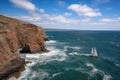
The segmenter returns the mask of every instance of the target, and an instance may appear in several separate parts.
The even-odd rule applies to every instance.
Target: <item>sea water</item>
[[[31,61],[32,63],[27,64],[25,71],[22,72],[20,76],[17,80],[120,80],[120,32],[118,31],[71,31],[65,31],[63,30],[59,31],[53,30],[49,30],[47,31],[46,32],[45,30],[47,38],[51,41],[47,41],[45,44],[45,47],[51,52],[40,54],[27,54],[23,55],[26,61]],[[98,54],[98,56],[96,57],[90,57],[89,54],[91,54],[91,49],[92,47],[96,47]]]

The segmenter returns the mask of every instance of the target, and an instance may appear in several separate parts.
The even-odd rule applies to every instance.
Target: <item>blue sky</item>
[[[0,14],[8,16],[25,21],[30,22],[39,26],[41,26],[45,28],[49,28],[64,29],[70,29],[89,30],[120,30],[120,0],[1,0],[0,3]]]

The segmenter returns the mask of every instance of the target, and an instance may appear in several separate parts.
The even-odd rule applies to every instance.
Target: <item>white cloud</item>
[[[113,19],[109,19],[105,18],[106,19],[102,19],[101,22],[113,22],[114,20]]]
[[[12,16],[15,18],[25,21],[30,22],[39,26],[43,26],[45,28],[49,28],[64,29],[74,29],[89,30],[120,30],[120,17],[119,17],[112,19],[107,19],[107,18],[96,21],[92,21],[92,19],[90,18],[76,19],[72,19],[68,17],[66,17],[62,15],[57,15],[41,14],[31,14],[33,15],[21,16]]]
[[[120,23],[120,17],[116,17],[118,18],[109,19],[111,18],[106,18],[99,20],[102,22],[107,23],[111,23],[109,24],[114,23]]]
[[[74,23],[76,23],[76,20],[67,18],[61,15],[56,15],[58,16],[51,16],[49,19],[54,22],[65,24]]]
[[[33,23],[38,22],[42,20],[42,18],[39,14],[33,13],[30,14],[32,15],[27,15],[15,16],[11,16],[14,18],[20,19],[20,20],[29,22]]]
[[[51,27],[57,26],[55,27],[59,26],[63,26],[62,27],[66,25],[72,25],[70,26],[75,25],[79,22],[79,20],[71,19],[62,15],[53,15],[45,14],[47,13],[41,14],[31,13],[31,15],[21,16],[13,16],[11,17],[15,18],[25,21],[30,22],[37,25],[41,25],[45,27],[46,27],[53,26]]]
[[[86,19],[82,19],[81,22],[86,22],[86,23],[91,21],[91,19],[89,18],[84,18]]]
[[[30,11],[34,11],[36,8],[36,7],[32,2],[31,4],[30,0],[10,0],[10,2],[11,2],[16,6],[20,8],[25,9]]]
[[[71,13],[65,12],[65,14],[63,15],[67,16],[71,16],[73,14]]]
[[[46,11],[43,9],[39,9],[40,14],[41,13],[44,13]]]
[[[86,5],[77,4],[73,4],[69,6],[68,9],[69,9],[76,12],[79,16],[93,17],[101,16],[102,15],[99,11],[98,9],[94,9],[90,7],[85,4]]]
[[[74,17],[74,19],[63,15],[51,14],[43,13],[45,14],[40,13],[42,14],[38,13],[31,13],[30,15],[12,16],[15,18],[25,21],[30,22],[39,26],[43,26],[45,28],[49,28],[64,29],[74,29],[89,30],[120,30],[120,17],[115,18],[113,19],[107,18],[101,19],[94,21],[93,22],[92,18],[81,18],[77,19],[79,18],[75,19]]]

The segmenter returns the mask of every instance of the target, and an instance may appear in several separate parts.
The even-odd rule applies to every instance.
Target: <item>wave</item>
[[[90,63],[86,63],[86,66],[90,67],[94,67],[94,65]]]
[[[64,49],[64,51],[68,51],[66,50],[71,49],[77,50],[77,51],[81,49],[81,47],[77,46],[72,47],[70,46],[65,46]]]
[[[50,52],[41,54],[40,53],[30,54],[22,54],[20,55],[24,57],[26,61],[38,62],[42,62],[46,63],[54,60],[60,61],[64,61],[67,55],[61,50],[54,47],[49,47],[48,50],[49,48]]]
[[[59,73],[54,73],[52,76],[53,78],[63,73],[64,72],[57,72]]]
[[[45,44],[47,47],[55,45],[64,45],[69,43],[64,42],[60,42],[53,40],[48,40],[50,41],[46,41]]]
[[[21,54],[21,57],[25,58],[26,61],[35,61],[39,62],[37,61],[41,62],[45,62],[46,63],[54,60],[61,61],[65,60],[66,56],[67,56],[65,52],[58,48],[57,48],[53,45],[48,45],[51,44],[55,44],[58,42],[54,40],[49,40],[51,41],[47,41],[46,44],[47,49],[50,50],[49,52],[41,54],[42,53],[28,54]]]
[[[24,54],[23,57],[24,57],[26,61],[31,61],[32,63],[27,64],[26,69],[27,70],[23,71],[18,79],[14,79],[17,80],[25,80],[29,79],[32,80],[36,78],[40,78],[38,79],[43,80],[49,78],[53,78],[57,76],[62,74],[64,72],[57,72],[53,74],[49,73],[50,72],[46,70],[48,69],[39,69],[39,72],[37,71],[32,70],[32,67],[38,65],[36,64],[44,65],[52,61],[65,61],[67,56],[71,55],[87,56],[91,56],[91,54],[84,54],[76,52],[68,53],[70,55],[65,54],[67,53],[64,53],[70,49],[74,50],[72,51],[76,50],[76,51],[81,49],[81,47],[75,46],[73,47],[65,45],[63,50],[58,48],[56,47],[58,46],[54,46],[54,44],[59,45],[61,45],[60,42],[58,42],[54,40],[49,40],[51,41],[46,41],[46,43],[45,43],[48,50],[50,50],[50,52],[41,54],[40,53],[32,54]],[[91,67],[89,71],[87,69],[89,68],[82,68],[84,67],[80,68],[82,67],[75,68],[71,67],[68,67],[64,70],[73,70],[78,71],[85,74],[90,75],[91,78],[95,77],[97,73],[98,74],[101,75],[103,78],[103,80],[110,80],[112,78],[111,75],[107,74],[101,70],[97,69],[92,63],[87,62],[85,65],[85,66],[90,67]]]
[[[94,65],[90,63],[86,63],[87,68],[88,67],[92,67],[92,70],[90,72],[90,76],[94,76],[97,72],[98,74],[98,70],[97,67],[96,69]]]
[[[111,78],[111,75],[108,75],[104,74],[103,80],[111,80],[112,76]]]
[[[52,40],[48,40],[50,41],[46,41],[45,44],[56,43],[58,41]]]
[[[26,78],[27,78],[28,75],[32,72],[31,67],[32,66],[36,64],[35,62],[31,62],[33,63],[28,63],[25,67],[25,71],[23,71],[18,79],[18,80],[22,80]]]
[[[37,63],[33,62],[28,64],[27,63],[26,70],[22,72],[19,78],[15,80],[29,80],[27,79],[33,80],[34,78],[38,78],[38,76],[40,80],[43,80],[49,76],[49,74],[43,70],[41,70],[43,69],[39,70],[39,73],[32,70],[31,67]]]
[[[48,45],[51,44],[56,44],[57,42],[58,41],[50,40],[51,41],[47,41],[46,44],[47,49],[51,51],[50,52],[41,54],[42,53],[30,54],[21,54],[21,56],[25,58],[26,61],[30,61],[33,62],[26,65],[26,70],[22,72],[19,78],[17,79],[19,80],[23,80],[28,79],[28,78],[32,80],[33,78],[37,77],[38,79],[38,76],[40,80],[43,80],[49,76],[49,73],[45,71],[47,70],[42,69],[39,69],[39,72],[33,71],[31,68],[31,67],[36,65],[37,64],[43,65],[49,62],[54,61],[64,61],[65,60],[67,56],[65,52],[58,48],[53,45]],[[53,77],[59,75],[57,73],[53,75]]]
[[[120,63],[115,63],[116,66],[120,68]]]
[[[97,69],[94,65],[90,63],[86,63],[87,68],[88,67],[92,67],[92,70],[89,71],[90,76],[93,77],[97,74],[100,74],[103,78],[103,80],[111,80],[112,76],[111,78],[111,75],[107,74],[104,74],[106,73],[101,70]]]

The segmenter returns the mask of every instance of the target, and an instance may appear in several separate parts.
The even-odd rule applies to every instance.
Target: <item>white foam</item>
[[[33,63],[28,63],[25,67],[25,71],[22,72],[20,76],[17,80],[26,80],[27,76],[31,73],[31,66],[35,65],[35,62],[31,62]]]
[[[47,44],[53,43],[56,43],[58,41],[53,40],[50,40],[45,42]]]
[[[100,71],[96,68],[94,66],[93,68],[90,72],[90,76],[94,76],[95,74],[100,73],[97,71]]]
[[[60,61],[64,61],[67,55],[61,50],[57,49],[54,47],[49,47],[48,50],[49,48],[50,52],[41,54],[40,53],[32,54],[26,54],[25,59],[27,61],[33,61],[34,63],[34,61],[47,63],[48,62],[55,60]]]
[[[51,51],[50,52],[41,54],[40,53],[32,54],[21,54],[21,56],[25,58],[26,61],[31,61],[32,63],[27,64],[25,68],[26,68],[26,70],[22,72],[19,78],[17,79],[20,80],[26,80],[28,77],[32,80],[32,78],[39,77],[40,79],[41,80],[42,80],[50,75],[46,72],[44,72],[46,71],[42,69],[41,68],[39,72],[36,72],[32,71],[31,67],[34,66],[34,65],[39,63],[41,65],[45,64],[51,61],[56,61],[54,60],[59,61],[64,61],[65,60],[67,55],[66,54],[65,52],[55,47],[54,44],[57,44],[57,42],[53,40],[49,40],[51,41],[47,41],[46,44],[47,49]],[[55,76],[59,74],[57,74],[52,75]]]
[[[94,65],[90,63],[86,63],[86,66],[91,67],[92,67],[92,70],[89,72],[90,76],[94,76],[96,73],[100,73],[97,71],[100,71],[96,68],[95,67]]]
[[[48,49],[51,51],[49,52],[41,55],[48,60],[48,59],[52,61],[52,60],[56,60],[61,61],[65,60],[65,59],[67,55],[61,50],[54,47],[49,47]]]
[[[28,78],[29,77],[31,79],[39,76],[40,78],[40,80],[42,80],[50,75],[46,72],[44,71],[46,70],[41,69],[38,73],[33,71],[32,71],[31,67],[34,66],[34,65],[39,63],[41,65],[45,64],[52,61],[64,61],[66,59],[67,55],[65,52],[66,51],[69,49],[78,50],[80,50],[80,47],[76,46],[75,47],[67,46],[64,47],[64,50],[59,49],[54,46],[54,44],[59,45],[59,44],[62,45],[58,42],[53,40],[49,40],[51,41],[46,41],[46,46],[49,51],[50,49],[50,52],[41,54],[40,53],[32,54],[24,54],[26,62],[27,61],[32,61],[32,63],[28,64],[27,63],[26,70],[22,72],[20,78],[17,79],[21,80],[24,79],[24,80]],[[62,74],[62,72],[57,72],[59,73],[55,73],[51,76],[54,77],[58,75]],[[70,54],[77,55],[83,55],[76,52]],[[82,54],[86,56],[88,55],[86,54]],[[93,69],[93,73],[95,70],[96,69]],[[77,70],[81,71],[79,69],[75,69]],[[88,65],[89,67],[89,64]]]
[[[67,51],[68,47],[69,46],[65,46],[63,51],[65,51],[63,52]]]
[[[119,67],[120,67],[120,64],[119,63],[115,63],[116,66]]]
[[[77,55],[84,56],[91,56],[91,54],[79,54]]]
[[[37,63],[34,62],[27,64],[26,68],[25,66],[26,70],[22,72],[19,78],[15,80],[27,80],[28,77],[30,80],[31,80],[36,77],[37,77],[41,78],[39,79],[42,80],[47,77],[49,76],[49,74],[43,70],[41,68],[40,72],[36,72],[31,70],[31,67],[35,65]]]
[[[76,50],[79,50],[81,48],[76,46],[74,47],[69,47]]]
[[[94,65],[90,63],[86,63],[86,66],[94,67]]]
[[[111,78],[111,75],[108,75],[104,74],[103,80],[111,80],[112,76]]]
[[[30,77],[31,79],[34,78],[38,75],[37,72],[33,71],[31,76]]]
[[[43,80],[49,76],[50,75],[46,72],[44,71],[40,71],[42,72],[39,72],[37,76],[39,76],[39,79],[42,80]]]
[[[53,37],[55,36],[50,36],[46,35],[46,36],[49,40],[49,37]]]
[[[93,76],[97,73],[101,75],[102,77],[103,75],[103,80],[109,80],[113,77],[112,76],[104,73],[103,71],[96,68],[95,67],[94,65],[90,63],[86,63],[86,66],[90,67],[89,66],[93,68],[89,73],[91,77],[92,76]]]
[[[86,56],[91,56],[91,54],[84,54],[83,52],[83,54],[76,52],[72,52],[74,53],[69,53],[69,55],[75,55]]]
[[[37,58],[39,58],[39,54],[34,55],[36,54],[26,54],[26,58],[34,58],[32,59]]]
[[[78,55],[78,53],[76,52],[72,52],[74,53],[69,53],[69,55]]]
[[[61,72],[57,72],[59,73],[55,73],[51,76],[53,77],[57,76],[63,73]]]
[[[77,51],[81,49],[80,47],[76,46],[73,47],[69,46],[65,46],[64,49],[64,51],[67,51],[67,49],[72,49],[77,50]]]
[[[17,80],[15,77],[11,77],[9,80]]]
[[[28,80],[28,78],[31,80],[33,80],[33,78],[39,77],[40,80],[45,80],[43,79],[49,76],[49,74],[48,73],[41,69],[40,72],[32,71],[31,68],[34,64],[35,66],[35,63],[34,62],[30,63],[26,66],[26,70],[22,72],[19,78],[15,80]]]
[[[93,73],[97,73],[98,69],[94,68],[92,70]]]

